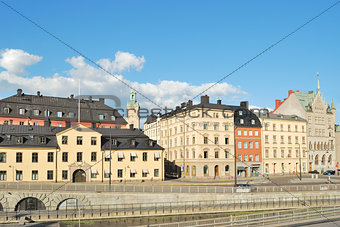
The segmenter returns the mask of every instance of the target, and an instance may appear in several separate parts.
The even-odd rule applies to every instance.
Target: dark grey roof
[[[18,125],[0,125],[0,147],[58,147],[57,143],[56,134],[61,131],[67,128],[61,127],[50,127],[40,126]],[[46,142],[42,144],[40,140],[43,136]],[[19,137],[22,141],[22,143],[18,143]]]
[[[250,127],[261,128],[262,126],[260,121],[256,114],[253,113],[253,112],[246,108],[242,107],[237,107],[239,108],[235,108],[234,115],[234,125],[237,127]],[[241,119],[243,119],[243,124],[241,124]],[[254,124],[251,122],[254,121]]]
[[[153,114],[151,114],[147,119],[145,123],[145,124],[149,124],[157,121],[157,117]]]
[[[51,112],[49,118],[53,120],[53,119],[73,121],[76,121],[77,117],[78,109],[78,99],[72,98],[74,97],[66,98],[37,95],[29,95],[19,92],[19,88],[17,94],[4,99],[0,100],[0,116],[17,117],[28,117],[36,119],[41,119],[45,118],[44,114],[45,110],[49,110]],[[90,100],[81,100],[80,105],[81,113],[80,117],[81,121],[90,122],[113,122],[117,124],[128,124],[118,111],[104,104],[104,100],[97,101],[92,99]],[[19,114],[19,109],[25,109],[25,113],[23,115]],[[10,109],[9,114],[5,113],[4,108],[6,107]],[[39,116],[34,115],[34,110],[39,110]],[[104,120],[99,120],[99,115],[104,114]],[[57,117],[57,112],[62,112],[62,117]],[[70,112],[74,114],[74,117],[70,117],[69,114]],[[111,120],[111,116],[116,116],[114,121]]]
[[[261,118],[268,119],[279,119],[283,120],[298,121],[302,121],[307,122],[306,120],[298,116],[294,115],[290,115],[276,114],[268,113],[270,112],[264,113],[260,113],[256,112],[255,114]]]

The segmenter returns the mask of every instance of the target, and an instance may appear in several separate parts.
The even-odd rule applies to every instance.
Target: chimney
[[[104,98],[99,98],[99,102],[104,104]]]
[[[37,91],[37,96],[40,97],[40,93],[41,95],[40,91]]]
[[[74,99],[74,94],[71,94],[70,97],[72,99]]]
[[[186,103],[184,102],[182,103],[181,104],[181,108],[184,108],[186,105]]]
[[[22,89],[17,89],[17,96],[22,96]]]
[[[281,100],[277,99],[275,101],[275,109],[277,109],[281,104]]]
[[[50,127],[51,126],[51,122],[49,118],[45,118],[44,123],[45,128],[46,127]]]
[[[176,109],[174,110],[179,110],[180,108],[180,106],[176,106]]]
[[[288,97],[295,92],[293,90],[289,90],[288,93]]]
[[[221,100],[217,100],[217,104],[220,105],[221,105]]]
[[[209,104],[209,96],[207,95],[203,96],[201,96],[201,104]]]
[[[129,127],[132,131],[134,128],[134,124],[130,124]]]
[[[240,106],[245,108],[248,109],[249,109],[249,102],[247,101],[242,101],[241,103],[240,101]]]
[[[189,107],[193,105],[193,101],[192,100],[188,100],[187,105],[188,107],[189,105]]]

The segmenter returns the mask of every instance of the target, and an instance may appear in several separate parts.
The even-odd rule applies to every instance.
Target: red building
[[[260,121],[256,115],[248,109],[248,102],[241,102],[240,107],[235,109],[234,114],[234,129],[236,161],[237,175],[240,177],[244,177],[259,176],[262,171],[262,157],[261,130],[262,126]]]
[[[79,100],[72,95],[67,98],[44,96],[38,91],[36,95],[28,95],[23,93],[21,89],[18,89],[16,94],[7,98],[0,100],[0,124],[17,125],[43,125],[47,118],[51,126],[64,127],[78,121],[78,112]],[[126,128],[127,123],[117,110],[104,104],[104,99],[93,100],[90,96],[89,99],[81,99],[80,104],[80,123],[88,127],[111,128],[109,127],[122,128]]]

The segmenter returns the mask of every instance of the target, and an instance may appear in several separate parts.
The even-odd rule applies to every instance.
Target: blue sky
[[[282,1],[245,1],[238,1],[56,1],[5,1],[9,4],[95,61],[106,59],[114,61],[117,51],[131,54],[136,57],[120,70],[115,69],[111,72],[119,75],[130,84],[137,87],[153,100],[161,105],[165,104],[172,105],[186,100],[203,90],[202,84],[213,83],[332,4],[337,1],[286,0]],[[337,120],[339,124],[340,98],[338,92],[340,69],[339,59],[340,51],[339,38],[340,4],[244,68],[225,80],[225,84],[220,89],[231,89],[227,92],[212,90],[205,93],[216,98],[222,98],[226,104],[235,104],[246,99],[253,105],[273,108],[275,98],[285,98],[289,89],[304,91],[316,90],[316,72],[320,72],[321,91],[328,103],[333,98],[337,108]],[[93,77],[94,72],[87,74],[93,68],[79,68],[84,65],[78,55],[41,31],[0,3],[0,50],[17,49],[42,58],[24,68],[27,74],[20,75],[11,81],[0,80],[1,98],[11,94],[20,86],[28,93],[34,92],[39,89],[45,94],[68,96],[70,92],[76,93],[75,86],[59,86],[51,80],[45,81],[37,77],[49,78],[61,76],[67,78],[82,78],[84,91],[98,94],[113,91],[124,97],[126,91],[121,84],[112,82],[112,87],[108,87],[104,77]],[[163,81],[178,82],[172,92],[161,94],[168,85],[159,86]],[[90,84],[98,81],[93,89]],[[0,67],[0,72],[6,69]],[[145,61],[141,62],[142,56]]]

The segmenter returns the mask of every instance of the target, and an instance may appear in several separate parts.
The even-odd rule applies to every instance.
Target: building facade
[[[263,168],[263,174],[275,175],[296,174],[301,172],[305,173],[309,171],[308,165],[307,148],[307,135],[306,131],[307,127],[307,121],[295,115],[290,115],[272,114],[266,111],[267,112],[256,112],[262,123],[262,146]]]
[[[261,122],[255,114],[249,110],[248,102],[242,102],[239,108],[235,109],[234,114],[234,123],[235,127],[234,132],[235,142],[235,146],[237,166],[237,175],[240,177],[244,177],[259,176],[262,172],[262,158],[261,127]]]
[[[62,127],[18,125],[0,125],[1,132],[0,147],[0,181],[21,182],[19,181],[68,182],[103,182],[116,181],[156,181],[164,179],[164,166],[163,149],[152,140],[145,136],[142,131],[134,129],[98,128],[89,128],[81,124],[66,128]]]
[[[333,101],[331,105],[328,105],[322,96],[320,89],[319,80],[316,94],[312,91],[305,93],[298,91],[289,91],[288,96],[284,101],[276,100],[276,105],[273,113],[277,114],[292,115],[297,115],[297,116],[307,120],[307,135],[308,165],[308,171],[316,170],[320,172],[323,172],[327,170],[333,170],[336,168],[335,157],[335,128],[334,130],[335,122],[335,107]]]
[[[84,125],[88,127],[108,127],[127,128],[127,123],[118,111],[104,104],[104,99],[94,100],[89,95],[88,99],[81,99],[80,101],[72,95],[67,98],[44,96],[38,91],[36,95],[32,95],[24,94],[22,90],[18,88],[17,94],[0,100],[0,124],[15,125],[29,125],[40,126],[44,125],[45,118],[49,118],[52,126],[61,127],[67,127],[73,123],[80,121]],[[79,103],[80,105],[80,117],[79,114]]]

